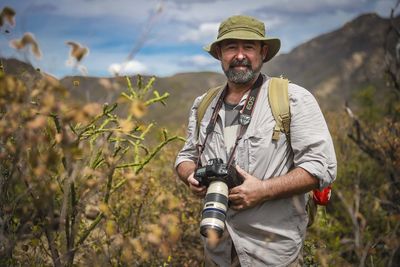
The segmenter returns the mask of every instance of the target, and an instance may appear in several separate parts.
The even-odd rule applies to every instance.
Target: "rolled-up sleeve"
[[[199,103],[200,105],[201,100],[204,95],[195,99],[195,100],[190,110],[189,118],[188,122],[187,133],[186,141],[183,147],[178,154],[175,163],[175,168],[182,162],[187,161],[191,161],[196,162],[198,156],[198,152],[196,148],[197,142],[196,130],[197,118],[197,110]]]
[[[332,140],[327,124],[316,100],[313,95],[306,90],[293,84],[293,90],[301,90],[302,94],[296,94],[298,97],[291,97],[291,112],[292,116],[291,123],[291,143],[294,155],[294,163],[295,167],[301,167],[307,171],[315,177],[319,179],[319,186],[321,190],[331,184],[336,178],[337,166],[336,157]]]

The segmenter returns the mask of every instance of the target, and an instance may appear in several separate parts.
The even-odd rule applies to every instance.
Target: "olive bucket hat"
[[[280,40],[277,38],[267,38],[265,35],[265,27],[264,23],[254,18],[249,16],[238,15],[230,17],[221,23],[219,27],[217,39],[212,43],[204,48],[207,52],[211,54],[214,58],[218,59],[217,48],[217,44],[222,41],[228,39],[253,40],[258,40],[264,42],[268,47],[268,52],[266,58],[262,61],[266,62],[273,58],[276,55],[280,48]]]

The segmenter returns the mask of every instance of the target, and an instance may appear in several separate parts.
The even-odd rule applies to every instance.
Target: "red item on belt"
[[[318,205],[326,206],[328,203],[330,199],[331,195],[331,190],[332,188],[330,184],[329,186],[324,189],[321,191],[317,189],[314,189],[313,192],[313,198],[314,202]]]

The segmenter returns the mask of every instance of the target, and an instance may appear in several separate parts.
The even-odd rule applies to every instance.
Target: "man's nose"
[[[246,57],[246,55],[245,55],[243,47],[239,46],[237,50],[236,58],[240,61],[245,59]]]

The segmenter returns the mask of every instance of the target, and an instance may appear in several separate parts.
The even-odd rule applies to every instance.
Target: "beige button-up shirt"
[[[312,94],[300,86],[290,83],[288,87],[291,116],[291,147],[286,140],[285,134],[281,134],[279,141],[272,141],[272,135],[275,122],[268,100],[268,89],[269,79],[266,79],[259,94],[250,123],[236,150],[236,163],[243,169],[252,175],[262,180],[268,179],[285,174],[295,167],[301,167],[320,180],[320,188],[324,188],[333,182],[336,177],[336,158],[332,141],[327,125],[318,104]],[[231,248],[233,242],[242,266],[286,266],[296,259],[301,249],[305,235],[308,219],[305,207],[308,195],[302,194],[286,198],[264,202],[250,209],[239,211],[228,209],[227,213],[225,234],[218,246],[210,249],[205,242],[205,254],[220,266],[230,266]],[[208,108],[200,124],[199,141],[195,134],[197,108],[204,94],[195,100],[190,112],[187,140],[184,146],[177,156],[175,166],[184,161],[196,161],[197,157],[196,144],[204,140],[207,126],[219,96],[215,97]],[[224,121],[224,110],[220,109],[217,124],[209,137],[200,161],[204,164],[210,159],[218,157],[227,162],[228,157],[223,137]],[[247,98],[245,94],[238,105],[243,105]]]

